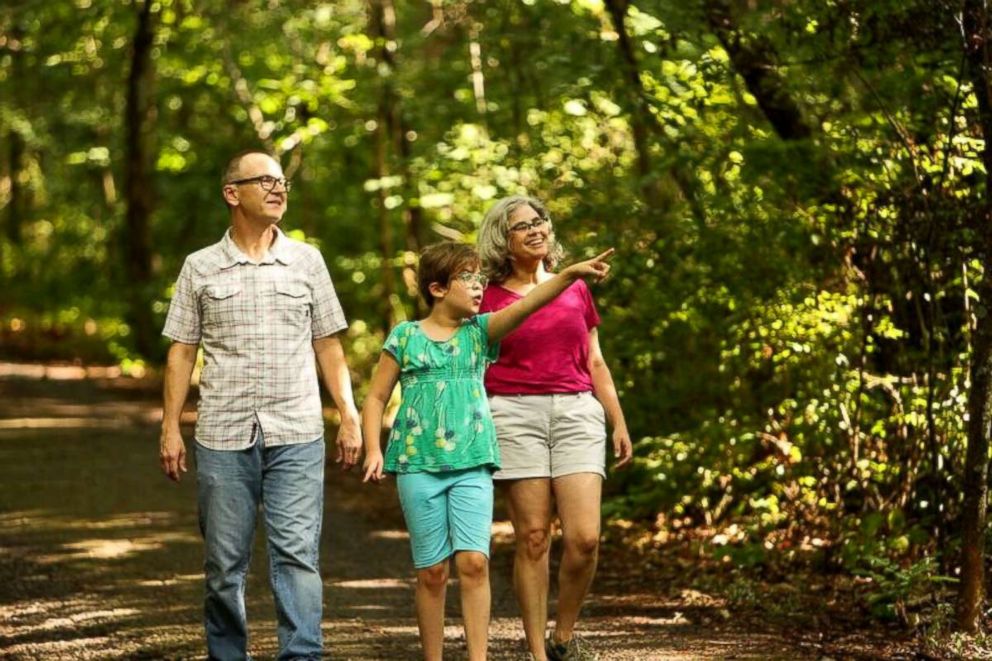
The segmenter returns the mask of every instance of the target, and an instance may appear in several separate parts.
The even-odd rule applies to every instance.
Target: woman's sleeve
[[[585,281],[580,281],[582,284],[582,295],[584,302],[584,316],[587,327],[590,330],[600,325],[601,319],[596,308],[594,300],[590,289]]]

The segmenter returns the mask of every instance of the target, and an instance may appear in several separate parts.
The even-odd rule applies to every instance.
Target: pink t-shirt
[[[592,382],[588,367],[590,329],[599,325],[600,320],[587,284],[579,279],[553,301],[532,315],[520,326],[501,341],[498,361],[490,366],[485,375],[485,387],[489,395],[541,394],[583,392],[592,391]],[[493,283],[485,291],[479,312],[497,311],[519,300],[522,296]]]

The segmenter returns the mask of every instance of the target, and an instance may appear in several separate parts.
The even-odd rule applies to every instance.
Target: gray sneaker
[[[547,638],[545,648],[546,655],[550,661],[598,661],[598,656],[584,640],[574,635],[570,640],[565,643],[558,643],[554,640],[552,635]]]

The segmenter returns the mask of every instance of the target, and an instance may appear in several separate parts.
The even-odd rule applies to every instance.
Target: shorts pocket
[[[586,409],[591,417],[601,425],[605,426],[605,410],[600,401],[591,393],[587,393],[585,396],[587,400],[586,403]]]

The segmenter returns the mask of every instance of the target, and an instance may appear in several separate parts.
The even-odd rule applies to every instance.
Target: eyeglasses
[[[292,190],[292,182],[286,178],[279,178],[268,175],[262,175],[228,182],[228,185],[236,185],[252,183],[258,183],[262,190],[267,193],[272,192],[277,186],[281,186],[287,194]]]
[[[547,218],[537,217],[530,221],[523,221],[515,224],[509,228],[511,232],[519,232],[517,233],[527,232],[533,229],[540,229],[545,226],[548,222]]]
[[[457,280],[458,280],[467,285],[474,283],[478,283],[484,289],[487,285],[489,280],[488,277],[481,273],[477,272],[463,271],[452,277]]]

